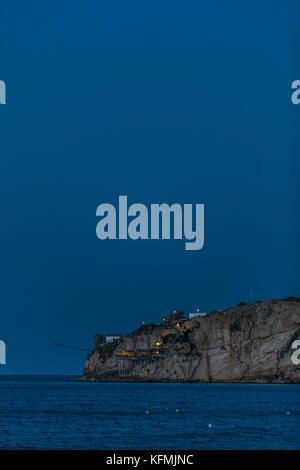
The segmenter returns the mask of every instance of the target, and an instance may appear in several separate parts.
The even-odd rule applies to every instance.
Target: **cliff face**
[[[292,351],[291,346],[296,339],[300,339],[300,303],[296,301],[271,300],[229,309],[224,312],[213,311],[206,316],[167,325],[146,325],[135,332],[111,344],[102,345],[95,348],[88,357],[81,380],[113,380],[200,382],[249,382],[272,383],[300,383],[300,366],[294,365],[291,360]]]

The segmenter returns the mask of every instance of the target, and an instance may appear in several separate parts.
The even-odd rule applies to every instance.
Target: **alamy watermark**
[[[6,83],[2,80],[0,80],[0,104],[6,104]]]
[[[291,357],[292,363],[295,365],[300,365],[300,340],[297,340],[293,342],[291,347],[294,351]]]
[[[293,80],[291,87],[294,91],[291,96],[292,103],[295,105],[298,105],[300,102],[300,80],[295,80],[294,82]]]
[[[149,212],[146,205],[139,203],[134,203],[128,207],[127,196],[119,196],[118,217],[117,210],[113,204],[105,203],[101,204],[97,207],[96,214],[100,219],[96,227],[96,235],[101,240],[110,239],[114,240],[119,239],[125,240],[129,238],[133,240],[141,239],[146,240],[150,239],[154,240],[163,239],[186,240],[185,247],[186,250],[199,250],[203,248],[204,242],[204,204],[195,204],[193,209],[193,204],[183,204],[175,203],[170,206],[166,203],[156,204],[150,204]]]
[[[6,363],[6,345],[4,341],[0,340],[0,365],[5,365]]]

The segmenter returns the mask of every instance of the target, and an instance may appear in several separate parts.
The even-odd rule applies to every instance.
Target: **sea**
[[[208,449],[300,449],[300,385],[217,384],[159,383],[91,383],[76,382],[72,376],[0,376],[0,449],[104,449],[108,450],[145,449],[183,450]]]

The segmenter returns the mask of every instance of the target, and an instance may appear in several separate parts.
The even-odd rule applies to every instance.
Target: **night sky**
[[[203,311],[226,308],[248,300],[251,288],[255,299],[280,298],[290,295],[300,296],[299,147],[300,106],[291,104],[291,82],[300,78],[299,2],[226,0],[178,2],[174,1],[71,1],[6,0],[0,2],[0,78],[7,84],[7,104],[0,107],[1,314],[0,337],[7,344],[7,366],[0,366],[0,374],[81,374],[87,353],[52,347],[52,341],[91,348],[95,333],[127,333],[140,326],[141,322],[157,322],[175,308],[189,313],[196,305]],[[205,245],[201,251],[185,251],[183,240],[118,240],[100,241],[96,236],[96,207],[103,202],[118,204],[118,195],[128,195],[128,203],[205,203]]]

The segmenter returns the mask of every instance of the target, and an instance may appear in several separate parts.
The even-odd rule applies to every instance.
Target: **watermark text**
[[[146,205],[139,203],[134,203],[128,207],[127,196],[119,196],[119,203],[118,212],[113,204],[105,203],[98,206],[96,212],[96,216],[101,218],[96,227],[96,235],[101,240],[110,239],[114,240],[119,239],[125,240],[129,238],[133,240],[141,239],[146,240],[150,239],[155,240],[161,239],[166,240],[172,239],[179,240],[185,239],[185,250],[199,250],[203,248],[204,242],[204,204],[184,204],[175,203],[171,205],[165,203],[159,204],[150,204],[149,211]]]
[[[0,104],[6,104],[6,83],[2,80],[0,80]]]

